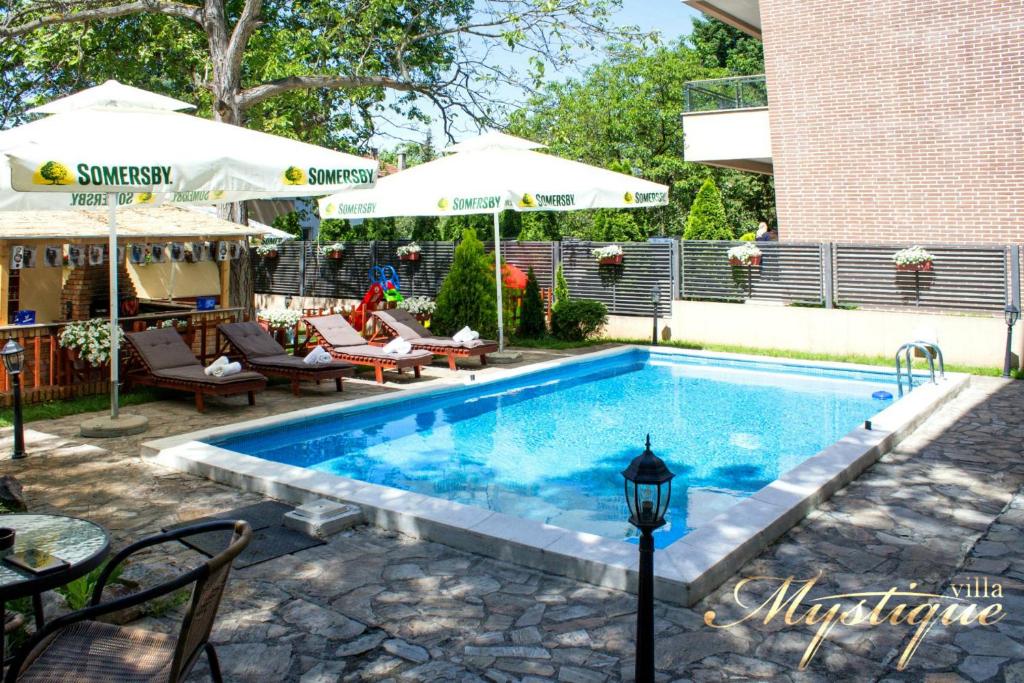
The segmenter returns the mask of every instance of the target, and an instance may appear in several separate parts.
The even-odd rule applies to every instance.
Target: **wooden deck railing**
[[[67,349],[60,346],[59,334],[67,322],[26,326],[8,326],[0,328],[0,347],[12,338],[25,349],[25,359],[22,371],[22,397],[26,404],[93,394],[103,393],[109,390],[109,367],[93,367],[79,359]],[[241,320],[242,308],[232,308],[209,311],[171,312],[130,317],[121,319],[121,328],[129,332],[144,330],[164,320],[172,319],[187,320],[188,326],[183,335],[202,362],[208,362],[219,352],[219,341],[216,328],[220,323]],[[0,406],[9,406],[12,399],[11,377],[0,364]]]

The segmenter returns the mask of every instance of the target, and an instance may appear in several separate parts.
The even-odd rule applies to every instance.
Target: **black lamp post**
[[[660,458],[654,455],[650,448],[650,436],[648,435],[644,452],[635,458],[623,472],[625,496],[630,513],[629,522],[640,530],[639,549],[639,575],[636,641],[635,683],[654,683],[653,555],[654,551],[653,531],[665,524],[665,516],[671,498],[671,481],[674,475]]]
[[[660,287],[656,282],[651,291],[651,300],[653,308],[653,322],[652,345],[658,345],[658,308],[660,301]]]
[[[21,400],[21,380],[20,376],[24,359],[24,349],[12,339],[8,341],[0,352],[3,359],[3,363],[12,380],[13,390],[14,434],[14,448],[12,454],[12,459],[19,459],[25,457],[24,437]]]
[[[1003,377],[1010,377],[1012,352],[1012,339],[1013,327],[1020,318],[1020,310],[1012,303],[1006,306],[1004,310],[1004,314],[1007,327],[1006,348],[1005,352]]]

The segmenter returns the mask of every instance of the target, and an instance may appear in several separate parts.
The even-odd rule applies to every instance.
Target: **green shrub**
[[[489,259],[484,250],[483,245],[472,228],[467,228],[463,233],[462,241],[456,249],[451,267],[442,285],[436,300],[436,308],[432,318],[432,329],[443,336],[452,334],[467,325],[480,333],[481,337],[495,339],[497,334],[497,305],[496,286]]]
[[[724,205],[720,194],[713,180],[709,177],[703,184],[697,194],[691,207],[684,234],[684,240],[733,240],[732,230],[728,227]]]
[[[546,327],[543,302],[541,298],[539,286],[533,269],[529,268],[527,282],[521,307],[519,328],[517,333],[519,337],[533,339],[542,337],[546,331]]]
[[[564,275],[563,266],[559,261],[555,275],[555,282],[553,296],[553,309],[558,307],[562,302],[566,302],[570,300],[570,294],[568,285]]]
[[[597,301],[582,299],[574,299],[561,302],[557,308],[553,311],[551,324],[553,336],[564,341],[582,341],[598,333],[608,320],[608,312],[605,305]]]

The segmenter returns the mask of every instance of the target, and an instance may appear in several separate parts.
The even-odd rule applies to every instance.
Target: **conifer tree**
[[[560,261],[556,269],[555,279],[553,308],[557,308],[562,303],[570,299],[570,294],[568,285],[564,275],[563,266]]]
[[[534,272],[531,267],[528,271],[526,286],[521,307],[520,320],[518,335],[524,338],[533,339],[542,337],[546,331],[544,306],[540,293],[540,289]]]
[[[466,228],[462,235],[462,240],[456,249],[451,267],[442,285],[437,298],[435,311],[432,317],[432,329],[443,335],[451,335],[466,325],[479,332],[481,337],[493,339],[497,337],[496,287],[493,273],[482,243],[478,238],[474,229]]]
[[[720,194],[712,178],[708,178],[700,188],[690,209],[684,234],[684,240],[733,240],[732,230],[728,228],[724,205]]]

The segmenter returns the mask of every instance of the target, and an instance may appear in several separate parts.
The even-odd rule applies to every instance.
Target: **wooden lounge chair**
[[[335,357],[354,364],[373,366],[377,383],[384,383],[383,369],[394,369],[399,372],[408,367],[413,368],[415,377],[420,378],[420,366],[431,363],[432,353],[414,350],[410,353],[401,355],[384,353],[382,348],[370,345],[341,315],[331,315],[303,319],[320,344]]]
[[[13,659],[4,680],[8,683],[71,681],[76,683],[149,682],[177,683],[186,679],[201,654],[206,653],[212,679],[219,683],[222,679],[215,650],[209,639],[233,561],[249,543],[252,535],[251,527],[244,521],[219,521],[193,525],[146,538],[128,546],[107,563],[99,576],[88,607],[53,620],[37,632]],[[142,590],[132,595],[100,604],[104,586],[116,567],[132,554],[153,546],[200,534],[231,531],[230,541],[222,552],[199,566],[163,584]],[[194,584],[191,599],[180,630],[177,634],[155,632],[101,622],[97,618],[173,594]]]
[[[126,380],[130,383],[173,389],[193,393],[197,410],[202,413],[205,408],[204,397],[208,395],[222,396],[248,393],[249,405],[255,405],[255,392],[265,389],[266,379],[263,375],[250,371],[245,371],[226,377],[207,376],[202,365],[174,328],[159,328],[124,335],[144,369],[128,373]]]
[[[482,365],[486,365],[486,354],[498,351],[498,345],[495,341],[479,339],[467,342],[459,342],[447,337],[434,336],[429,330],[421,325],[411,313],[400,309],[375,310],[373,316],[381,327],[387,332],[388,337],[400,337],[411,344],[414,349],[423,350],[439,356],[447,356],[450,370],[456,370],[455,358],[460,357],[469,357],[478,356]]]
[[[287,354],[284,348],[266,331],[257,322],[220,323],[218,330],[241,357],[244,367],[270,377],[283,377],[290,380],[293,394],[297,396],[301,395],[300,382],[309,381],[334,380],[338,392],[342,391],[342,377],[353,375],[354,367],[349,363],[337,360],[325,365],[312,365],[305,363],[302,358]]]

